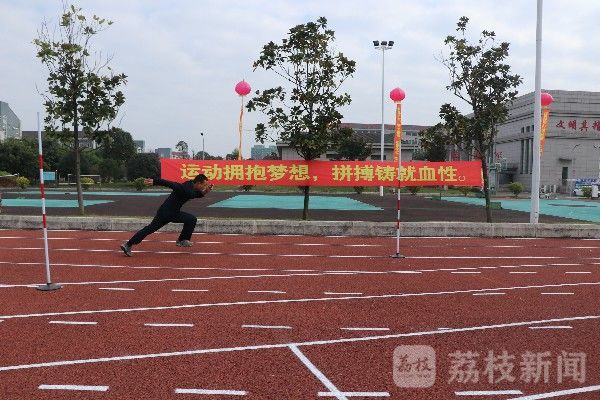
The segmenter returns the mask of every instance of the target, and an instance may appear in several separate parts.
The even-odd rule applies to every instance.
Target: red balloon
[[[549,106],[553,101],[553,97],[548,93],[543,92],[541,95],[541,102],[542,106]]]
[[[235,90],[237,94],[241,96],[245,96],[249,94],[251,90],[251,88],[249,84],[243,80],[244,81],[240,81],[235,87]]]
[[[404,91],[402,89],[398,88],[394,88],[390,93],[390,98],[395,102],[401,102],[405,97],[406,96]]]

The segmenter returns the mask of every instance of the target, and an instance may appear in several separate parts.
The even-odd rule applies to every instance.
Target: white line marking
[[[303,269],[291,269],[287,270],[282,270],[285,272],[314,272],[317,270]]]
[[[261,293],[278,294],[286,294],[286,292],[285,291],[267,290],[249,290],[248,293]]]
[[[151,327],[194,327],[194,324],[179,324],[171,323],[173,324],[165,323],[145,323],[144,326]]]
[[[529,327],[529,329],[572,329],[572,326],[568,326],[564,325],[562,326],[545,326]]]
[[[75,325],[97,325],[97,322],[93,322],[77,321],[49,321],[49,324],[56,324]]]
[[[543,292],[542,295],[573,295],[576,293],[570,292]]]
[[[0,319],[25,318],[55,316],[97,314],[131,312],[155,311],[212,307],[236,306],[241,305],[255,305],[274,304],[322,302],[333,301],[358,300],[386,299],[393,298],[416,297],[450,295],[470,293],[481,293],[513,290],[530,289],[582,286],[599,286],[600,282],[585,282],[583,283],[555,284],[547,285],[536,285],[516,287],[505,287],[482,289],[470,289],[454,291],[410,293],[362,296],[334,297],[294,299],[263,300],[236,302],[208,303],[149,307],[118,309],[88,310],[26,314],[8,315],[0,316]]]
[[[453,328],[443,327],[441,327],[436,329],[440,330],[450,330]]]
[[[292,327],[288,326],[276,326],[258,325],[242,325],[242,328],[246,328],[263,329],[292,329]]]
[[[318,395],[320,397],[336,397],[340,394],[349,397],[390,397],[389,392],[340,392],[336,393],[332,392],[319,392]]]
[[[600,319],[600,315],[584,316],[532,321],[525,321],[491,325],[458,328],[450,329],[385,335],[348,338],[291,343],[267,344],[225,348],[199,349],[174,352],[120,356],[91,359],[86,359],[57,361],[34,364],[30,364],[6,366],[0,367],[0,372],[5,371],[52,367],[71,365],[90,364],[117,361],[160,358],[206,354],[223,353],[240,351],[273,349],[294,346],[313,346],[381,340],[434,335],[450,333],[482,331],[496,329],[526,326],[540,324],[555,323],[571,321],[594,320]]]
[[[367,327],[344,327],[339,329],[342,329],[340,330],[357,331],[390,331],[390,328],[385,328]]]
[[[346,247],[381,247],[381,245],[377,244],[352,244],[348,245],[343,245]]]
[[[533,271],[510,271],[509,274],[537,274],[537,272]]]
[[[310,371],[316,378],[320,380],[323,385],[327,388],[332,395],[338,399],[347,400],[347,396],[340,392],[336,387],[315,365],[302,353],[298,347],[294,345],[290,345],[289,348],[300,360]]]
[[[585,271],[569,271],[565,272],[565,274],[590,274],[593,272]]]
[[[274,244],[276,243],[264,242],[240,242],[239,245],[267,245]]]
[[[489,396],[510,395],[518,395],[523,394],[521,391],[517,390],[502,390],[500,391],[467,391],[455,392],[456,397],[457,396]]]
[[[521,397],[510,399],[511,400],[535,400],[551,398],[570,395],[572,394],[585,393],[595,391],[600,391],[600,385],[595,386],[591,386],[573,389],[570,389],[558,391],[539,394],[531,395],[526,395]]]
[[[339,295],[356,296],[354,295],[359,296],[363,294],[364,293],[350,293],[332,292],[323,292],[323,294],[328,295]]]
[[[422,272],[420,271],[391,271],[389,272],[400,274],[422,274]]]
[[[502,295],[506,295],[506,293],[498,292],[495,292],[491,293],[474,293],[473,296],[491,296]]]
[[[107,386],[93,386],[71,385],[51,385],[43,384],[38,387],[38,389],[43,390],[60,390],[83,391],[90,391],[105,392],[110,388]]]
[[[303,254],[282,254],[281,257],[316,257],[319,255]]]
[[[177,292],[207,292],[210,290],[204,289],[173,289],[170,291]]]
[[[132,288],[119,288],[103,287],[99,287],[98,290],[102,290],[117,291],[133,291],[136,289]]]
[[[174,390],[176,394],[188,394],[211,395],[220,395],[239,396],[243,396],[247,394],[247,391],[231,390],[223,390],[201,389],[181,389],[179,388]]]
[[[268,256],[271,254],[261,253],[234,253],[229,255],[233,256]]]
[[[324,246],[328,244],[320,243],[301,243],[296,245],[301,246]]]
[[[481,274],[481,272],[477,271],[452,271],[451,274]]]
[[[578,266],[583,264],[575,263],[554,263],[549,265],[558,266]]]

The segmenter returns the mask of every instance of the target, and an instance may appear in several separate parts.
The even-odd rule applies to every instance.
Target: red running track
[[[196,235],[193,249],[174,247],[175,234],[158,233],[137,248],[133,258],[126,258],[118,250],[119,243],[131,235],[126,232],[50,232],[52,274],[65,288],[49,294],[36,291],[31,286],[43,280],[43,255],[38,231],[0,231],[0,342],[0,385],[0,391],[6,399],[191,399],[250,398],[254,399],[387,398],[401,399],[526,398],[600,399],[600,375],[598,333],[600,314],[596,300],[600,290],[600,240],[534,240],[466,238],[402,238],[404,260],[388,258],[394,248],[392,238]],[[394,381],[394,348],[409,345],[431,346],[436,356],[435,384],[426,388],[408,388]],[[542,373],[526,382],[521,363],[529,353],[543,356],[535,365]],[[476,352],[470,377],[456,368],[457,353]],[[503,350],[509,360],[500,364]]]

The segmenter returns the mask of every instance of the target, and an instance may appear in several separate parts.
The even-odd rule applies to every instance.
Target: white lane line
[[[502,295],[506,295],[506,293],[500,292],[493,292],[489,293],[474,293],[473,296],[493,296]]]
[[[117,291],[133,291],[136,289],[132,288],[124,288],[106,287],[99,287],[98,290],[102,290]]]
[[[328,244],[320,243],[300,243],[296,245],[299,246],[325,246]]]
[[[481,274],[481,272],[479,271],[452,271],[451,274]]]
[[[572,329],[572,326],[564,325],[551,325],[549,326],[541,326],[529,327],[529,329]]]
[[[271,254],[263,253],[232,253],[231,256],[268,256]]]
[[[323,294],[328,295],[335,295],[352,296],[359,296],[363,294],[364,293],[351,293],[333,292],[323,292]]]
[[[241,242],[236,244],[243,245],[272,245],[276,243],[268,242]]]
[[[512,395],[519,395],[524,394],[519,390],[502,390],[500,391],[465,391],[455,392],[456,397],[457,396],[491,396]]]
[[[318,257],[318,255],[306,254],[282,254],[281,257]]]
[[[381,328],[375,327],[344,327],[339,329],[342,329],[340,330],[355,331],[390,331],[390,328],[386,328],[382,327]]]
[[[510,328],[542,324],[590,320],[600,320],[600,315],[591,315],[587,316],[583,316],[542,320],[516,322],[491,325],[475,326],[442,330],[415,332],[396,334],[347,338],[339,339],[319,340],[305,342],[253,345],[249,346],[222,348],[200,349],[163,353],[130,355],[91,359],[66,360],[41,363],[5,366],[0,367],[0,372],[6,371],[30,369],[75,365],[146,359],[151,359],[206,354],[225,353],[241,351],[278,349],[279,348],[288,348],[291,346],[314,346],[361,342],[394,339],[409,337],[430,336],[450,333],[484,331],[488,330]]]
[[[0,319],[4,319],[76,315],[99,314],[132,312],[155,311],[199,308],[212,307],[221,307],[247,305],[281,304],[294,303],[305,303],[335,301],[358,300],[386,299],[411,297],[439,296],[472,293],[481,293],[514,290],[583,286],[599,286],[600,282],[585,282],[581,283],[576,283],[522,286],[512,287],[502,287],[482,289],[469,289],[454,291],[406,293],[363,296],[329,297],[294,299],[263,300],[236,302],[206,303],[165,306],[113,309],[89,310],[55,312],[26,314],[6,315],[0,316]]]
[[[587,271],[569,271],[565,272],[565,274],[590,274],[593,272]]]
[[[400,274],[422,274],[422,271],[391,271],[389,272]]]
[[[352,244],[348,245],[342,245],[345,247],[381,247],[381,245],[377,244]]]
[[[389,392],[332,392],[318,392],[318,397],[338,397],[338,394],[348,397],[390,397]]]
[[[451,330],[453,328],[444,327],[440,327],[436,329],[443,331],[447,330]]]
[[[289,326],[278,326],[258,325],[242,325],[242,328],[259,329],[284,329],[288,330],[293,328]]]
[[[543,292],[542,295],[573,295],[576,293],[570,292]]]
[[[568,246],[570,247],[565,247],[563,248],[570,249],[596,249],[599,247],[591,246]]]
[[[178,388],[174,390],[176,394],[187,394],[210,395],[216,395],[239,396],[244,396],[248,393],[246,391],[234,390],[224,390],[202,389],[184,389]]]
[[[43,384],[38,387],[39,390],[58,390],[81,391],[87,391],[106,392],[109,388],[109,386],[94,386],[72,385],[55,385]]]
[[[298,347],[294,345],[290,345],[289,348],[300,360],[310,371],[329,391],[335,398],[343,400],[347,400],[347,396],[340,392],[337,388],[316,366],[302,353]]]
[[[510,271],[509,274],[537,274],[537,272],[533,271]]]
[[[286,294],[286,292],[285,291],[269,290],[249,290],[248,293],[260,293],[277,294]]]
[[[50,321],[47,323],[52,324],[56,324],[75,325],[97,325],[97,322],[87,321]]]
[[[172,292],[207,292],[210,290],[204,289],[171,289]]]
[[[167,323],[145,323],[144,326],[151,327],[194,327],[194,324],[185,324]]]
[[[287,270],[282,270],[285,272],[314,272],[317,270],[305,269],[291,269]]]
[[[596,391],[600,391],[600,385],[595,386],[581,387],[581,388],[562,390],[558,391],[539,394],[530,395],[526,395],[521,397],[509,399],[511,400],[536,400],[566,396],[574,394],[585,393]]]
[[[553,263],[548,265],[559,266],[578,266],[583,264],[577,263]]]
[[[488,247],[497,248],[521,248],[525,246],[515,245],[493,245]]]

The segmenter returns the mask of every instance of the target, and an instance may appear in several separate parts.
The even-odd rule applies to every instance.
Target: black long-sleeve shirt
[[[158,210],[158,214],[165,215],[173,214],[179,211],[186,202],[194,198],[200,198],[204,196],[204,193],[194,189],[193,185],[193,181],[187,181],[182,184],[158,178],[154,178],[153,181],[154,185],[158,185],[168,187],[172,189],[172,192],[163,203]]]

